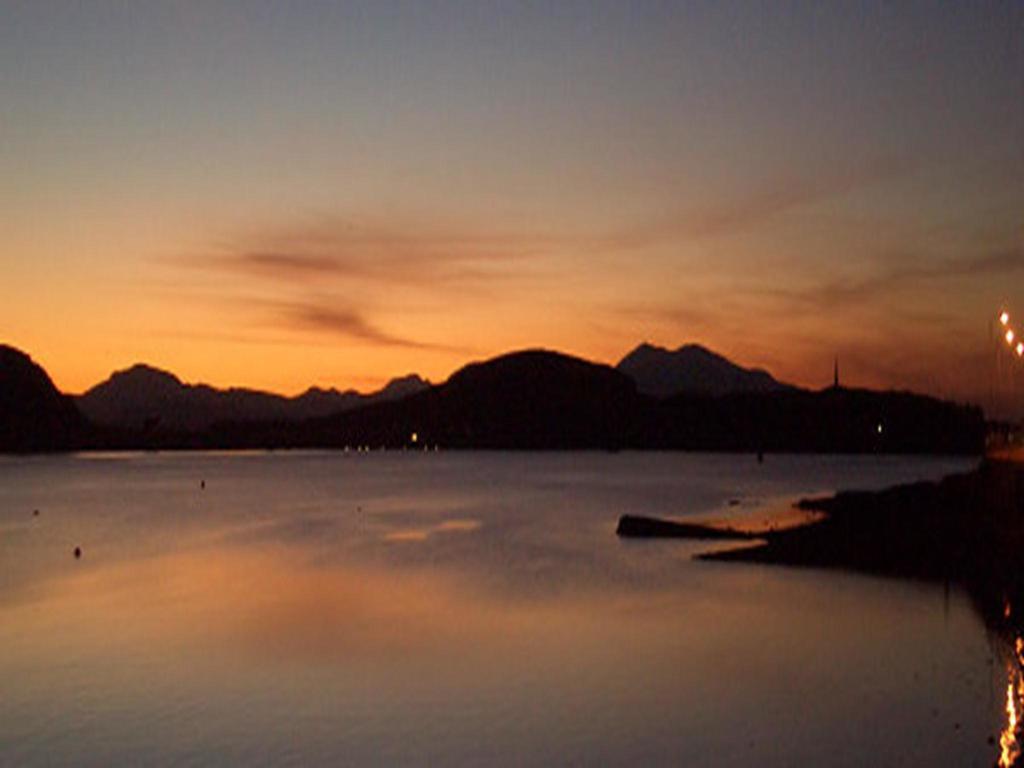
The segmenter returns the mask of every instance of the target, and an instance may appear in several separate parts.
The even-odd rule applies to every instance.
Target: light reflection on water
[[[998,764],[1001,768],[1009,768],[1017,764],[1021,754],[1021,718],[1024,711],[1024,638],[1017,636],[1013,643],[1013,649],[1006,661],[1006,722],[999,739],[1000,753]],[[1011,603],[1007,602],[1004,616],[1009,619],[1011,611]]]
[[[128,461],[33,460],[0,462],[0,670],[6,685],[0,704],[0,764],[52,764],[543,764],[573,762],[612,764],[762,765],[991,764],[987,739],[999,730],[1005,678],[994,687],[988,640],[966,597],[923,586],[819,572],[693,562],[691,542],[619,542],[612,533],[619,512],[721,512],[733,496],[768,498],[825,489],[807,482],[880,483],[949,470],[948,464],[868,464],[838,460],[791,459],[737,466],[731,457],[607,455],[363,457],[313,455],[136,457]],[[85,555],[75,562],[69,550],[80,543]],[[33,506],[41,517],[22,522]]]

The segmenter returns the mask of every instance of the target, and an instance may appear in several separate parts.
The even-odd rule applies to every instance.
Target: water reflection
[[[1019,634],[1015,639],[1013,652],[1006,663],[1007,675],[1006,702],[1006,723],[999,740],[1000,754],[998,765],[1002,768],[1009,768],[1017,764],[1021,754],[1021,716],[1024,709],[1024,639]],[[1010,603],[1007,602],[1004,614],[1007,618],[1011,615]]]
[[[619,512],[642,503],[672,509],[694,497],[694,481],[680,469],[713,466],[718,459],[666,456],[441,456],[427,464],[390,456],[359,464],[323,456],[153,458],[116,462],[44,463],[0,478],[0,524],[22,527],[0,539],[0,669],[7,685],[0,701],[0,763],[13,765],[350,764],[422,765],[561,764],[747,766],[902,764],[992,765],[1003,702],[1002,678],[991,696],[988,640],[964,592],[954,589],[948,613],[934,588],[839,574],[693,562],[687,544],[622,544],[610,531]],[[730,486],[715,496],[769,494],[758,484],[736,490],[737,470],[721,460]],[[817,475],[808,465],[794,461],[794,477]],[[80,542],[86,555],[76,562],[69,553]],[[39,520],[23,512],[42,506]]]
[[[452,519],[442,521],[433,525],[402,528],[388,532],[383,537],[388,541],[425,541],[433,535],[447,533],[471,532],[481,528],[481,521],[473,519]]]

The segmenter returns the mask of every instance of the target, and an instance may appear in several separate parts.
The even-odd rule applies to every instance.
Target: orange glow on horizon
[[[1004,112],[1019,94],[1019,77],[997,55],[1017,21],[1013,4],[952,12],[906,11],[917,23],[900,23],[883,7],[854,24],[845,8],[786,9],[793,23],[775,24],[773,8],[696,10],[683,3],[605,14],[543,8],[468,16],[455,6],[436,9],[427,25],[416,7],[384,13],[355,5],[236,16],[231,3],[142,4],[103,23],[67,12],[61,3],[6,3],[3,39],[5,124],[0,193],[7,214],[0,239],[2,338],[39,360],[64,392],[79,393],[136,362],[170,370],[184,380],[294,394],[313,386],[369,391],[411,371],[438,382],[468,362],[538,346],[612,364],[644,340],[673,349],[695,341],[744,366],[764,368],[780,380],[812,388],[827,386],[836,354],[851,385],[919,391],[971,402],[989,393],[984,330],[1011,326],[1021,252],[1018,127]],[[875,50],[881,29],[901,43],[876,48],[884,63],[864,68],[858,56],[837,55],[810,83],[798,62],[828,49]],[[895,111],[883,120],[862,100],[881,92]],[[737,45],[745,66],[706,67]],[[917,45],[926,45],[906,78],[891,79]],[[963,145],[987,147],[984,173]],[[930,82],[947,82],[949,99],[932,99]],[[922,43],[921,24],[936,26]],[[953,66],[967,54],[973,67]]]

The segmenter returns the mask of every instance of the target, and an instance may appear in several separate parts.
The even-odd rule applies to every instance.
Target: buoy
[[[40,513],[38,509],[34,509],[33,512],[33,516],[39,516]]]
[[[76,546],[74,550],[74,556],[76,559],[81,557],[82,551],[80,547]]]
[[[201,480],[201,484],[200,485],[201,489],[205,489],[206,486],[205,481],[206,480]]]

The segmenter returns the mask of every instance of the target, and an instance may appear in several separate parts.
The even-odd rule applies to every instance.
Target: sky
[[[835,356],[848,385],[907,388],[1024,412],[1024,369],[999,342],[992,321],[1003,308],[1024,318],[1024,2],[408,2],[14,2],[0,7],[0,340],[29,352],[66,392],[79,392],[137,361],[167,368],[186,380],[296,393],[312,385],[371,389],[412,370],[439,382],[464,363],[525,347],[546,347],[612,364],[642,340],[671,348],[693,341],[794,383],[815,387],[830,384]]]

